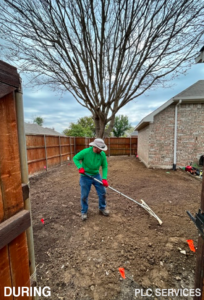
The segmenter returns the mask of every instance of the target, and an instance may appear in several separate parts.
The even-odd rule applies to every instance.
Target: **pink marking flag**
[[[44,166],[44,169],[46,169],[46,166]]]

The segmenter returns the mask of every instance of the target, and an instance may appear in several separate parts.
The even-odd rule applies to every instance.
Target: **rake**
[[[142,204],[137,201],[133,199],[122,193],[110,186],[108,186],[108,188],[114,191],[130,200],[134,202],[145,210],[158,221],[160,225],[163,223],[161,220],[154,212],[145,202],[145,201],[141,199]],[[96,181],[102,185],[104,184],[99,180],[91,176],[86,173],[83,174],[90,178]]]

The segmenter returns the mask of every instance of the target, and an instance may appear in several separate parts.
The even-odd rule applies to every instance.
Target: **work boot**
[[[105,209],[99,209],[99,213],[105,216],[109,216],[109,211]]]
[[[81,216],[82,221],[88,220],[87,219],[87,214],[86,213],[82,213]]]

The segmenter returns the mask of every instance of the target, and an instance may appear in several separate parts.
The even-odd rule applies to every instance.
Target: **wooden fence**
[[[16,96],[20,87],[20,78],[15,68],[1,61],[0,62],[0,126],[1,130],[0,139],[0,221],[0,299],[6,299],[13,300],[15,296],[11,295],[5,298],[4,291],[4,287],[13,288],[24,287],[30,288],[31,283],[29,265],[31,262],[29,256],[28,242],[26,234],[26,230],[31,226],[30,212],[25,209],[25,202],[29,196],[24,197],[22,184],[19,146],[16,107],[18,101]],[[30,295],[25,299],[32,300]],[[20,296],[19,299],[24,299],[26,298]]]
[[[29,175],[40,171],[47,170],[51,167],[63,164],[63,163],[72,159],[74,155],[83,149],[89,147],[89,143],[93,141],[95,138],[73,137],[54,136],[46,135],[26,135],[27,158],[28,160],[28,169]],[[131,138],[118,138],[113,137],[109,138],[105,138],[104,140],[108,147],[106,153],[108,156],[123,155],[136,155],[137,149],[137,137]]]

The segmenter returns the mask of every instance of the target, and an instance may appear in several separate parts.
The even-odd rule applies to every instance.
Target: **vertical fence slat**
[[[4,212],[4,219],[7,219],[22,209],[24,205],[23,200],[21,184],[20,161],[19,153],[17,150],[19,149],[17,128],[16,119],[15,103],[13,97],[13,93],[12,93],[0,99],[0,118],[1,122],[0,147],[0,157],[4,159],[0,159],[0,188],[2,192],[2,196]]]
[[[69,149],[70,153],[69,160],[73,159],[72,158],[71,155],[71,137],[69,137],[70,151]]]
[[[61,140],[59,135],[59,143],[60,157],[60,165],[62,165],[62,159],[61,146]]]
[[[2,197],[2,192],[0,187],[0,224],[3,219],[4,217],[3,200]]]
[[[44,134],[44,144],[45,152],[46,166],[46,172],[48,169],[48,165],[47,156],[47,152],[46,141],[46,137]]]
[[[4,287],[12,287],[11,277],[10,270],[10,266],[8,252],[8,246],[6,246],[0,250],[0,287],[0,299],[5,299],[4,294]],[[13,295],[6,297],[6,299],[11,300],[13,300]]]
[[[10,263],[11,268],[12,282],[13,286],[18,287],[30,287],[30,279],[29,262],[27,245],[26,234],[25,232],[21,234],[10,243],[8,247],[9,247]],[[31,300],[32,298],[33,297],[27,296],[26,295],[26,299]]]

